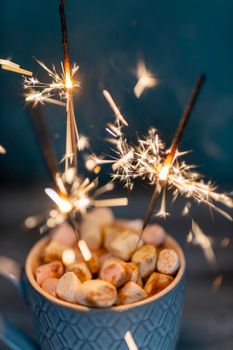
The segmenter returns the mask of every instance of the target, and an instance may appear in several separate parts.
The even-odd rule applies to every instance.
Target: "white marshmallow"
[[[81,258],[80,258],[68,266],[66,270],[68,272],[74,272],[75,274],[79,279],[82,282],[93,279],[92,278],[92,274],[86,262]]]
[[[114,255],[125,261],[131,260],[130,259],[136,248],[138,243],[138,239],[139,239],[137,234],[131,231],[126,231],[116,237],[111,243],[109,247],[109,251]],[[139,243],[140,247],[143,243],[142,239]]]
[[[146,277],[155,270],[156,266],[157,256],[156,249],[153,245],[149,245],[147,244],[138,249],[133,255],[132,258],[132,262],[137,263],[139,267],[141,277],[144,278]]]
[[[111,259],[105,261],[100,271],[100,278],[111,283],[117,288],[121,286],[125,283],[130,280],[131,276],[131,270],[127,263]]]
[[[78,289],[76,293],[76,300],[79,304],[88,306],[92,307],[96,307],[105,308],[110,307],[115,303],[117,295],[116,288],[110,283],[106,281],[98,280],[91,280],[83,283]]]
[[[76,300],[76,296],[75,298],[78,289],[81,284],[81,282],[74,272],[66,272],[58,281],[56,289],[56,295],[61,299],[70,302],[75,302]]]
[[[143,288],[141,287],[136,283],[132,281],[131,281],[127,283],[121,288],[120,289],[118,293],[117,302],[118,306],[120,304],[126,305],[124,304],[129,304],[145,299],[147,296],[147,294]]]
[[[157,270],[162,273],[166,274],[171,275],[175,274],[179,268],[180,265],[179,258],[176,252],[172,249],[163,249],[159,254],[157,265]]]

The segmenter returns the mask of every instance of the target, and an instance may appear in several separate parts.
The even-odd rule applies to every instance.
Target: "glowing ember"
[[[0,154],[6,154],[6,150],[1,144],[0,147]]]
[[[63,264],[67,266],[71,264],[75,261],[75,253],[73,249],[67,249],[63,252],[62,257]]]
[[[221,244],[222,247],[225,248],[229,246],[231,242],[230,238],[226,237],[222,239]]]
[[[126,343],[127,343],[127,345],[129,349],[130,350],[138,350],[138,348],[136,344],[130,331],[127,331],[125,334],[124,338]]]
[[[79,240],[78,243],[78,245],[83,257],[86,261],[90,261],[92,257],[92,255],[89,248],[88,247],[85,241],[83,240]]]
[[[45,191],[48,196],[56,203],[59,208],[61,212],[66,213],[70,212],[72,209],[72,205],[68,200],[64,199],[56,192],[53,189],[47,188],[46,187]]]
[[[197,223],[193,220],[192,221],[192,228],[187,237],[187,241],[196,245],[200,246],[206,258],[209,263],[215,265],[216,263],[216,258],[213,250],[212,243],[212,239],[205,234]]]
[[[223,275],[220,275],[216,276],[216,277],[213,282],[213,285],[212,286],[215,291],[216,291],[221,287],[223,280]]]
[[[125,120],[117,106],[109,92],[107,90],[103,90],[103,93],[110,106],[114,112],[117,120],[121,123],[125,125],[126,126],[128,126],[128,124],[126,120]]]
[[[143,93],[146,89],[152,88],[156,86],[158,82],[156,78],[147,70],[144,62],[143,61],[139,61],[137,68],[137,75],[138,79],[137,83],[134,88],[135,97],[140,98]]]

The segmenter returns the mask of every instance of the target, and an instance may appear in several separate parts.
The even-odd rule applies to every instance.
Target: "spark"
[[[62,213],[67,213],[71,211],[72,210],[72,206],[70,202],[67,200],[62,198],[57,192],[52,189],[46,187],[45,192],[57,205]]]
[[[221,287],[223,280],[223,275],[219,274],[221,275],[217,275],[213,282],[213,285],[212,286],[215,291],[216,291]]]
[[[147,89],[155,87],[158,83],[158,81],[147,69],[144,62],[143,61],[139,61],[138,63],[137,70],[137,76],[138,80],[134,88],[134,93],[137,98],[140,98],[144,91]]]
[[[132,335],[130,331],[127,331],[125,334],[124,338],[129,350],[138,350],[138,348]]]
[[[222,239],[221,244],[222,247],[225,248],[229,246],[231,242],[230,238],[226,237]]]
[[[126,120],[125,120],[116,104],[113,99],[109,92],[107,90],[103,90],[103,94],[108,102],[110,106],[115,114],[116,118],[118,121],[126,126],[128,126],[128,124]]]
[[[20,65],[17,64],[7,59],[0,59],[0,64],[2,69],[5,70],[11,71],[20,74],[30,76],[34,75],[33,74],[32,72],[21,68]]]
[[[90,261],[92,257],[92,255],[89,248],[86,243],[84,239],[83,241],[82,239],[78,241],[78,245],[83,257],[85,260],[86,261]]]
[[[79,150],[82,151],[89,148],[90,147],[90,143],[88,137],[84,136],[86,135],[81,135],[80,133],[79,140]]]
[[[53,201],[57,206],[57,208],[51,211],[45,225],[42,228],[43,233],[47,229],[55,226],[66,220],[69,222],[74,223],[86,214],[87,210],[92,207],[121,206],[126,206],[128,202],[127,198],[97,199],[100,195],[113,189],[113,184],[111,183],[105,185],[97,188],[98,182],[97,178],[92,181],[87,178],[83,180],[76,175],[70,168],[69,171],[64,173],[61,177],[59,174],[56,178],[57,190],[46,188],[45,192]]]
[[[0,154],[6,154],[7,152],[5,148],[1,145],[0,146]]]
[[[212,239],[204,233],[198,224],[193,220],[192,221],[192,227],[187,237],[187,241],[194,244],[200,246],[207,260],[210,264],[214,265],[216,264],[216,260],[215,253],[214,254]]]
[[[125,182],[126,187],[132,188],[132,183],[130,179],[133,175],[132,161],[134,157],[134,149],[128,143],[122,132],[122,128],[128,125],[127,121],[122,115],[120,111],[109,92],[107,90],[103,90],[104,95],[115,115],[115,119],[114,123],[108,123],[106,130],[110,135],[109,142],[115,146],[113,150],[114,154],[110,158],[112,159],[101,159],[97,157],[92,157],[92,167],[96,161],[96,165],[98,164],[112,164],[113,175],[112,173],[113,180],[118,179],[121,181]]]
[[[62,100],[66,101],[68,96],[67,89],[75,89],[80,86],[79,82],[76,79],[76,74],[79,68],[75,63],[71,70],[71,77],[68,78],[66,73],[64,69],[63,63],[61,63],[61,71],[59,74],[53,64],[51,69],[41,61],[36,58],[36,61],[47,73],[49,77],[49,82],[41,82],[35,76],[29,77],[25,77],[23,85],[25,92],[25,100],[28,102],[33,102],[36,104],[38,103],[51,102],[50,99],[55,100],[53,97],[57,97],[60,99],[56,102],[61,102]],[[63,103],[62,106],[67,105]]]
[[[67,266],[71,264],[75,261],[75,253],[73,249],[68,249],[64,250],[64,251],[62,255],[62,260],[64,265]]]

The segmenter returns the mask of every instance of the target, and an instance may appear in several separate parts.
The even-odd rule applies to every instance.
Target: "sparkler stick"
[[[60,1],[59,10],[61,23],[62,35],[62,43],[64,55],[64,68],[66,73],[69,74],[70,74],[70,59],[69,54],[68,37],[66,21],[65,10],[65,5],[67,1],[68,0],[62,0]]]
[[[73,83],[71,79],[71,72],[70,61],[68,40],[68,36],[65,12],[65,5],[68,0],[60,0],[59,11],[61,23],[62,40],[62,44],[64,55],[64,62],[65,78],[65,82],[67,94],[67,104],[66,108],[67,114],[67,118],[66,141],[66,157],[65,166],[67,171],[71,167],[77,169],[77,156],[78,136],[78,132],[75,119],[73,101],[73,93],[72,91],[73,87]]]
[[[196,82],[189,101],[186,106],[183,114],[181,118],[177,129],[171,145],[170,150],[168,154],[165,159],[159,175],[161,187],[159,188],[155,187],[153,194],[148,206],[144,220],[143,225],[142,231],[140,237],[141,238],[143,231],[148,224],[150,220],[153,213],[154,208],[158,199],[162,189],[166,184],[167,177],[176,155],[176,152],[180,143],[183,133],[194,107],[201,90],[203,84],[205,80],[205,75],[201,74],[198,78]]]
[[[181,118],[177,129],[171,145],[169,153],[166,158],[164,164],[165,165],[169,164],[172,165],[177,150],[179,145],[186,126],[191,114],[193,110],[198,97],[201,91],[201,89],[205,81],[206,77],[203,73],[198,78],[193,89],[190,99],[187,104],[185,108],[184,112]]]

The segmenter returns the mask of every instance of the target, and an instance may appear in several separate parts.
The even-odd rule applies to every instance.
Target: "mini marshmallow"
[[[131,270],[129,266],[124,262],[111,259],[105,261],[100,271],[100,278],[111,283],[117,288],[121,286],[125,283],[130,280],[131,276]]]
[[[168,275],[156,272],[155,272],[151,274],[146,283],[144,287],[144,289],[147,293],[150,297],[151,296],[158,293],[164,289],[174,280],[173,277],[172,277]]]
[[[56,260],[60,260],[62,259],[62,255],[64,251],[70,249],[70,247],[61,243],[60,242],[55,240],[51,240],[47,246],[45,247],[44,252],[42,257],[45,262],[48,262]]]
[[[76,300],[76,293],[78,289],[81,284],[81,282],[74,272],[66,272],[58,281],[56,289],[56,295],[61,299],[70,302],[75,302]]]
[[[75,274],[79,279],[82,282],[93,279],[92,278],[92,274],[86,262],[81,258],[80,258],[68,266],[66,270],[68,272],[74,272]]]
[[[156,248],[152,245],[147,244],[138,249],[133,255],[132,258],[132,262],[136,263],[138,264],[141,277],[144,278],[146,277],[155,270],[156,266],[157,257]]]
[[[41,286],[43,290],[44,290],[49,294],[55,297],[56,297],[56,289],[58,282],[58,278],[47,278],[47,279],[43,281],[42,286]]]
[[[52,239],[59,242],[64,245],[66,245],[70,247],[74,245],[77,241],[76,235],[73,229],[68,223],[65,222],[53,229],[51,235],[52,235]]]
[[[115,220],[114,224],[117,226],[118,226],[125,229],[126,230],[131,230],[135,232],[140,233],[142,229],[143,225],[143,221],[141,219],[129,220],[117,219],[119,220]]]
[[[111,225],[104,227],[103,232],[103,245],[105,249],[109,250],[110,246],[112,242],[113,241],[126,230],[121,228],[120,228],[115,225]]]
[[[172,249],[163,249],[159,254],[157,265],[157,270],[162,273],[166,274],[171,275],[175,274],[179,268],[180,265],[179,258],[176,252]]]
[[[37,268],[35,272],[35,278],[38,284],[41,286],[44,281],[49,278],[57,278],[61,277],[64,272],[63,264],[59,261],[54,261],[47,264],[42,265]]]
[[[151,224],[153,225],[148,225],[143,231],[142,235],[142,239],[148,244],[151,244],[157,247],[163,244],[165,240],[166,236],[166,233],[163,227],[157,224]]]
[[[108,208],[94,208],[94,209],[88,212],[83,220],[94,221],[97,225],[102,226],[110,225],[114,220],[114,216],[112,210]]]
[[[142,280],[139,269],[138,264],[137,264],[133,262],[131,262],[127,263],[127,264],[131,270],[131,279],[129,280],[133,281],[138,284],[142,287],[143,285]]]
[[[102,232],[101,228],[95,221],[84,219],[84,220],[81,224],[80,229],[80,233],[81,237],[86,243],[89,248],[94,250],[100,248],[100,247],[102,244]]]
[[[76,300],[79,304],[91,307],[96,307],[105,308],[110,307],[114,304],[116,300],[117,294],[116,288],[110,283],[106,281],[98,280],[91,280],[83,283],[78,289],[76,293]]]
[[[147,296],[147,294],[143,288],[141,287],[136,283],[132,281],[131,281],[127,283],[119,290],[117,298],[117,305],[121,304],[126,305],[124,304],[129,304],[134,303],[141,300],[145,299]]]
[[[109,247],[109,251],[115,256],[125,261],[126,261],[130,260],[131,256],[132,256],[136,248],[138,243],[138,239],[139,239],[137,234],[131,231],[126,231],[116,237],[113,241],[112,241]],[[140,247],[143,243],[144,242],[140,239],[139,245]]]

